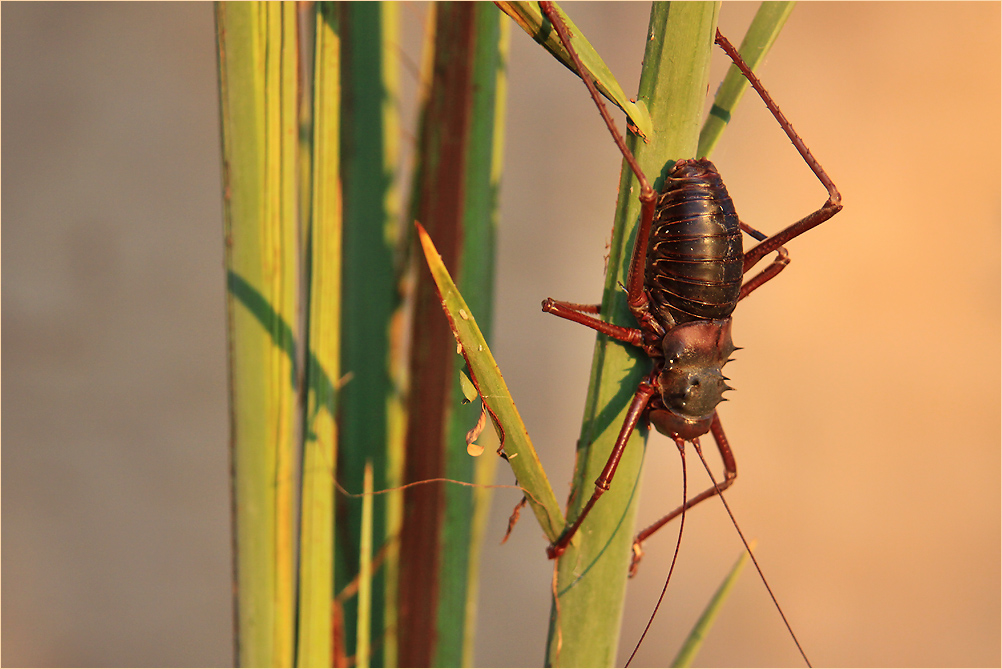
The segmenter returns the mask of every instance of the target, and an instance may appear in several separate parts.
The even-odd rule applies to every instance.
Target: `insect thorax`
[[[677,325],[666,333],[662,341],[663,367],[657,379],[658,390],[664,410],[652,411],[651,420],[662,433],[689,439],[706,433],[716,407],[722,399],[723,392],[730,389],[721,370],[735,349],[731,337],[731,318],[720,320],[696,320]]]

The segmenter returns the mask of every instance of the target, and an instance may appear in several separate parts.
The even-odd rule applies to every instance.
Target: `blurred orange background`
[[[819,666],[999,666],[1000,654],[1000,11],[998,3],[801,3],[760,72],[762,80],[841,190],[846,209],[831,221],[791,243],[792,266],[735,312],[736,361],[727,367],[736,390],[721,411],[741,473],[727,497],[813,663]],[[223,252],[213,12],[210,4],[7,4],[3,8],[4,321],[3,660],[6,665],[223,665],[232,663]],[[559,496],[567,492],[595,334],[538,311],[544,296],[586,303],[599,298],[620,159],[581,83],[517,29],[512,31],[494,351]],[[544,659],[551,573],[541,532],[525,517],[508,544],[497,546],[517,495],[497,493],[483,558],[476,663],[487,666],[539,665]],[[822,204],[825,193],[758,99],[748,94],[713,157],[744,220],[764,231],[776,231]],[[688,516],[677,573],[636,665],[666,665],[741,547],[721,505],[709,501]],[[746,570],[696,661],[702,665],[799,665],[796,651],[754,571]],[[649,7],[639,3],[565,3],[565,7],[629,92],[637,88]],[[618,663],[625,663],[661,589],[675,539],[672,529],[651,541],[640,576],[630,583]],[[649,439],[639,522],[648,523],[677,503],[681,476],[675,449],[664,437]],[[720,12],[720,30],[738,42],[756,8],[752,3],[727,3]],[[403,7],[404,57],[418,63],[423,4]],[[712,93],[728,61],[718,51],[710,86]],[[689,490],[706,485],[692,460]],[[401,109],[405,125],[415,116],[409,102]]]

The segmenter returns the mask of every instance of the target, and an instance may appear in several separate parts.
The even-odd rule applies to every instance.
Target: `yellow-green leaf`
[[[553,542],[564,527],[564,519],[552,489],[502,376],[472,313],[455,285],[431,239],[420,224],[416,223],[420,241],[446,315],[472,375],[472,380],[487,407],[502,444],[503,452],[514,472],[520,485],[527,491],[529,502],[546,536]]]

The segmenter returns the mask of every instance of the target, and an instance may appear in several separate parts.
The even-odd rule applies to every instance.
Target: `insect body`
[[[660,349],[649,353],[661,366],[657,384],[662,407],[652,399],[648,418],[662,433],[690,439],[707,433],[714,410],[728,386],[721,369],[734,349],[730,335],[730,316],[736,306],[742,281],[742,242],[739,221],[730,198],[714,166],[707,160],[678,162],[669,174],[658,200],[647,246],[645,279],[649,316],[646,321],[657,337],[661,338]]]
[[[699,437],[711,433],[724,462],[724,479],[691,499],[636,536],[630,571],[634,574],[642,554],[641,543],[664,524],[707,498],[721,494],[736,478],[736,464],[715,408],[728,388],[722,368],[735,348],[731,340],[731,315],[739,301],[781,272],[790,261],[783,244],[834,216],[842,207],[840,193],[754,75],[727,40],[717,31],[716,40],[753,86],[829,194],[826,202],[817,210],[769,238],[739,219],[718,172],[708,160],[679,160],[670,171],[661,192],[656,195],[606,111],[589,74],[574,51],[563,23],[546,3],[541,3],[580,73],[625,158],[640,182],[641,217],[627,281],[627,303],[639,326],[634,328],[615,325],[597,318],[598,307],[546,299],[543,310],[587,326],[620,341],[642,348],[653,363],[651,370],[638,385],[614,448],[587,504],[548,551],[551,558],[561,555],[599,497],[608,489],[631,432],[644,420],[675,441],[681,452],[688,440],[699,450]],[[745,281],[748,271],[770,252],[777,255],[763,271]],[[746,253],[742,247],[742,232],[761,242]]]
[[[678,323],[700,319],[720,319],[729,317],[737,303],[742,281],[742,242],[739,221],[732,202],[716,169],[708,160],[687,160],[677,162],[668,176],[658,200],[647,248],[645,283],[652,313],[666,330]]]
[[[539,4],[565,46],[623,155],[640,184],[641,216],[627,277],[627,303],[638,327],[617,326],[597,318],[599,307],[546,299],[542,310],[582,324],[619,341],[641,348],[652,362],[652,368],[638,384],[615,443],[592,494],[580,512],[547,551],[551,559],[561,555],[601,495],[608,490],[633,429],[647,421],[673,440],[684,458],[685,442],[691,442],[702,459],[699,438],[711,433],[724,464],[724,477],[719,483],[711,473],[712,486],[690,499],[636,536],[629,573],[634,574],[641,558],[643,541],[675,517],[704,500],[721,494],[736,480],[736,463],[715,408],[728,388],[722,369],[735,349],[731,339],[731,316],[738,302],[780,273],[790,262],[784,244],[832,217],[843,207],[836,187],[731,44],[717,30],[715,42],[723,48],[760,96],[805,161],[828,191],[828,199],[819,209],[770,237],[740,221],[720,176],[708,160],[680,160],[671,169],[660,192],[656,194],[611,119],[589,73],[574,50],[566,26],[547,1]],[[748,280],[744,276],[769,253],[776,254],[771,264]],[[805,661],[806,657],[763,575],[763,581]],[[742,248],[742,232],[760,242],[746,253]]]

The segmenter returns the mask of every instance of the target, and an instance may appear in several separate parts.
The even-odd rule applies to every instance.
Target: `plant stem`
[[[599,500],[566,553],[559,559],[556,589],[558,598],[552,610],[547,659],[549,666],[611,666],[615,661],[620,629],[645,433],[638,431],[632,434],[611,489]],[[708,67],[719,5],[715,3],[653,3],[638,101],[649,109],[655,129],[646,144],[631,134],[627,142],[656,191],[664,180],[659,176],[677,160],[695,156],[704,98],[708,81]],[[568,514],[571,520],[592,494],[595,480],[606,463],[638,383],[649,366],[640,351],[598,335]],[[617,324],[634,326],[620,285],[624,285],[639,211],[638,182],[624,162],[602,306],[603,318]]]
[[[236,662],[243,666],[291,666],[293,661],[295,613],[295,491],[300,411],[297,388],[301,372],[296,363],[299,300],[297,251],[299,228],[297,220],[297,71],[296,8],[292,4],[218,3],[216,15],[221,97],[229,355],[237,653]]]
[[[395,3],[338,3],[342,40],[341,163],[344,199],[341,372],[346,377],[338,398],[339,444],[338,481],[354,494],[362,490],[366,460],[372,461],[374,490],[383,490],[399,484],[392,447],[391,408],[397,396],[390,369],[394,345],[392,321],[399,301],[394,254],[398,236],[399,194],[392,177],[396,169],[398,124],[395,97],[398,93],[397,58],[399,6]],[[359,575],[362,498],[338,497],[338,533],[336,545],[336,592],[340,592]],[[377,666],[387,662],[384,652],[393,654],[393,635],[386,636],[387,601],[396,601],[389,580],[395,572],[395,551],[390,551],[384,567],[372,576],[371,634],[385,641],[374,648],[370,661]],[[373,501],[373,546],[377,550],[390,541],[394,503],[399,504],[399,494],[379,495]],[[358,621],[357,598],[347,598],[344,603],[344,637],[347,655],[354,655]]]

